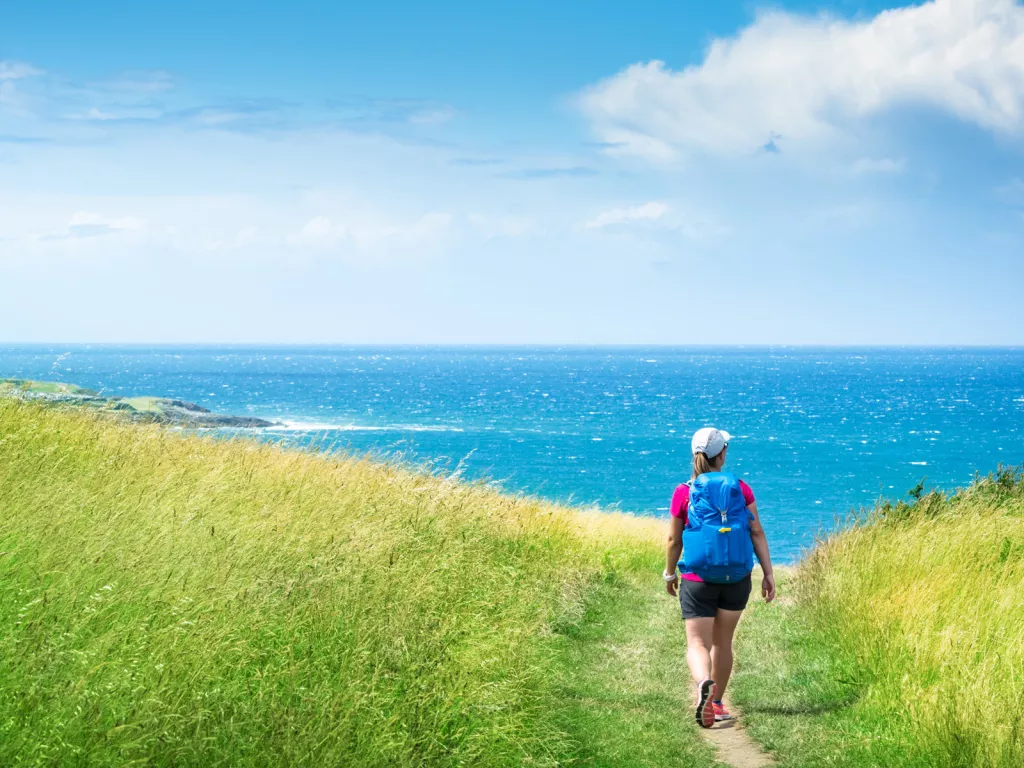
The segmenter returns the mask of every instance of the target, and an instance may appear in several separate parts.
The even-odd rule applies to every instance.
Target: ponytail
[[[693,455],[693,471],[692,480],[702,474],[716,472],[718,468],[714,465],[713,460],[709,458],[704,452],[698,452]]]

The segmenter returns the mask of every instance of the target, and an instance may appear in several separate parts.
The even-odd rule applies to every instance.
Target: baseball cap
[[[697,431],[692,438],[691,447],[693,455],[699,452],[705,453],[710,458],[717,456],[731,439],[731,435],[727,432],[710,427],[705,427]]]

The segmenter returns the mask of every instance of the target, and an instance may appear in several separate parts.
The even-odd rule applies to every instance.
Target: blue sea
[[[701,426],[712,425],[732,432],[728,466],[752,485],[777,560],[794,561],[819,532],[832,528],[852,510],[873,504],[879,497],[901,498],[924,477],[927,488],[953,489],[1002,464],[1024,464],[1024,349],[868,348],[512,348],[152,347],[47,345],[0,347],[0,375],[66,381],[112,394],[169,396],[197,402],[218,413],[257,415],[283,424],[252,436],[320,448],[393,455],[546,498],[664,517],[674,487],[689,478],[689,437]]]

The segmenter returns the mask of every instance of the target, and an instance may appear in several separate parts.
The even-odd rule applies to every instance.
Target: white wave
[[[928,462],[924,461],[912,461],[908,463],[912,464],[910,465],[921,466],[927,466]]]
[[[344,432],[463,432],[464,428],[446,425],[399,424],[385,425],[340,424],[321,422],[285,421],[280,424],[266,428],[266,431],[291,432],[321,432],[325,431]]]

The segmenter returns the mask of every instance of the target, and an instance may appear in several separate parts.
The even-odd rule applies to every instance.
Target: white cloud
[[[335,245],[349,235],[347,228],[342,225],[335,225],[328,216],[320,215],[309,220],[298,233],[290,237],[289,241],[294,245],[318,247],[329,247]]]
[[[852,164],[852,171],[856,174],[860,175],[869,174],[898,174],[903,172],[906,167],[906,160],[902,158],[895,159],[886,157],[882,158],[870,158],[866,157],[859,159]]]
[[[588,228],[603,228],[609,226],[641,221],[656,221],[663,218],[671,209],[666,204],[652,201],[638,206],[611,209],[596,216],[584,225]]]
[[[125,217],[115,218],[107,217],[88,211],[78,211],[73,214],[70,219],[68,225],[69,228],[77,226],[92,225],[103,225],[115,230],[120,230],[124,229],[133,230],[141,229],[146,222],[134,217]]]
[[[520,215],[490,215],[472,214],[467,217],[468,222],[485,241],[497,238],[512,238],[529,236],[537,234],[541,231],[532,217]]]
[[[103,216],[89,211],[78,211],[72,215],[67,225],[67,235],[73,237],[92,237],[105,235],[123,231],[136,231],[145,228],[145,221],[134,217],[123,217],[115,218]]]
[[[67,119],[80,120],[89,120],[104,121],[117,119],[117,115],[110,113],[104,112],[95,107],[91,107],[87,112],[78,114],[71,114],[67,115]]]
[[[5,80],[16,80],[31,76],[42,74],[42,71],[25,63],[15,61],[5,60],[0,62],[0,81]]]
[[[255,227],[247,227],[238,230],[232,235],[226,238],[214,240],[205,244],[206,251],[233,251],[252,248],[261,244],[264,239],[260,230]]]
[[[358,223],[337,222],[325,215],[318,215],[309,220],[299,232],[286,238],[291,245],[321,249],[333,248],[343,243],[347,243],[357,250],[368,251],[376,249],[408,249],[435,243],[451,230],[454,218],[448,213],[431,212],[408,221],[397,221],[377,215],[364,215]]]
[[[419,218],[405,231],[406,238],[410,244],[414,245],[440,237],[452,226],[453,218],[449,213],[431,212]]]
[[[112,79],[87,82],[87,88],[92,91],[96,91],[121,95],[148,95],[168,91],[174,87],[174,80],[170,73],[160,70],[153,70],[149,71],[127,71]]]
[[[16,82],[25,78],[43,74],[41,70],[22,62],[3,60],[0,64],[0,106],[12,108],[16,111],[24,110],[24,99],[17,89]]]
[[[415,125],[438,125],[451,121],[455,116],[455,112],[451,107],[445,106],[437,108],[421,110],[413,113],[408,117],[408,122]]]
[[[1014,0],[936,0],[922,5],[886,11],[862,22],[775,12],[764,14],[733,38],[713,41],[702,64],[674,72],[659,61],[636,64],[584,91],[579,102],[601,140],[609,144],[610,152],[643,156],[653,160],[669,160],[690,149],[723,153],[755,151],[777,136],[776,145],[784,151],[798,143],[825,142],[843,133],[856,119],[874,115],[898,105],[920,105],[938,109],[997,133],[1024,132],[1024,8]]]

